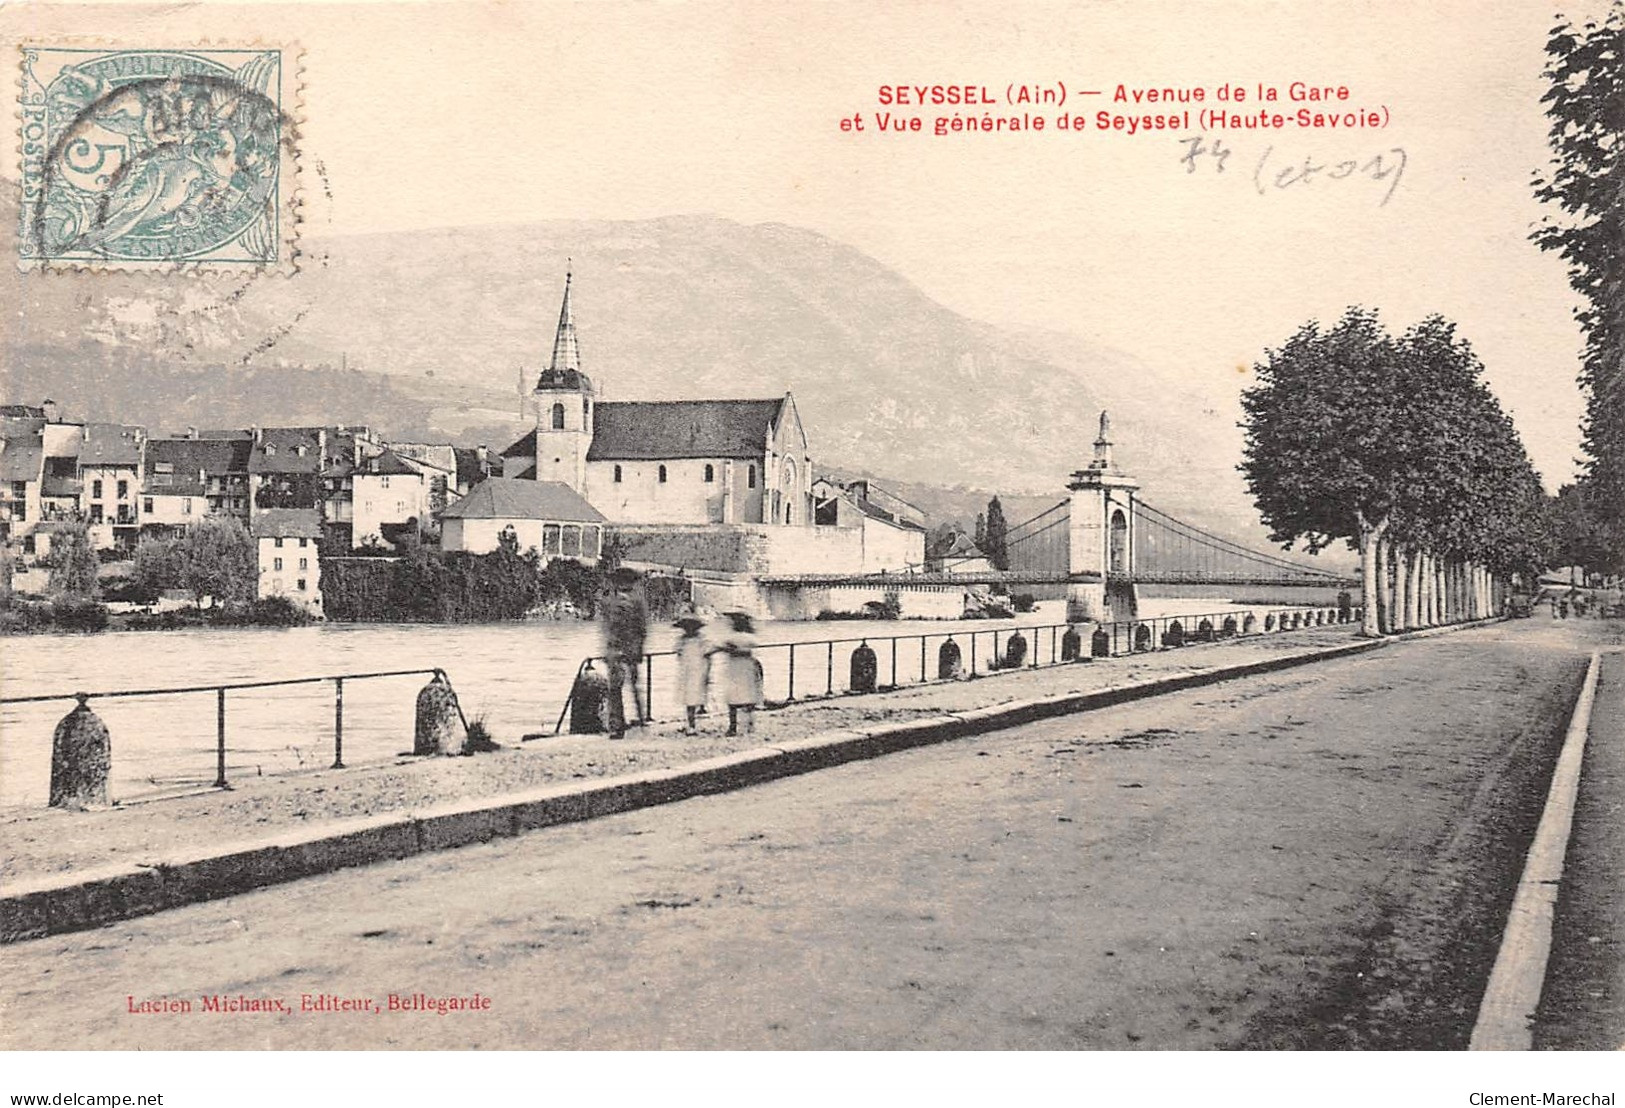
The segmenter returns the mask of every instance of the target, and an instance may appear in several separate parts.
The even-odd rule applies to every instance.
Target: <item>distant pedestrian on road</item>
[[[739,733],[742,716],[744,732],[752,732],[755,706],[761,699],[761,671],[753,654],[757,643],[751,618],[745,611],[726,612],[732,630],[717,643],[714,651],[726,655],[724,690],[729,709],[729,727],[726,735],[733,736]]]
[[[647,609],[639,590],[640,575],[629,569],[621,568],[614,571],[600,612],[604,634],[608,690],[608,730],[610,739],[624,739],[626,723],[623,689],[629,683],[640,727],[647,722],[639,677],[644,655],[644,645],[647,626]]]
[[[697,717],[707,703],[709,687],[709,656],[708,645],[701,633],[705,622],[691,613],[678,617],[675,624],[682,631],[676,646],[680,687],[686,714],[685,735],[696,735],[698,728]]]

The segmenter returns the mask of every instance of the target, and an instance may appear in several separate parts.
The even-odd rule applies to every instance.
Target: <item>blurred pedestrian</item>
[[[680,688],[686,715],[685,735],[697,735],[697,717],[708,700],[709,672],[708,646],[701,632],[705,622],[692,613],[685,613],[674,622],[681,631],[676,647]]]
[[[752,620],[748,613],[736,611],[724,614],[731,624],[731,630],[716,644],[714,651],[726,655],[724,690],[729,710],[729,727],[726,735],[733,736],[739,734],[742,717],[744,731],[749,734],[753,729],[754,709],[761,699],[761,671],[754,656],[757,641]]]
[[[600,613],[604,632],[608,707],[609,739],[624,739],[626,723],[623,689],[629,683],[640,727],[647,722],[640,680],[648,618],[646,605],[639,591],[640,574],[625,568],[617,568],[610,576],[609,586]]]

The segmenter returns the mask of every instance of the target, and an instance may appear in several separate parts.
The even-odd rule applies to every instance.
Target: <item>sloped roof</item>
[[[0,447],[0,481],[14,482],[19,481],[34,481],[41,479],[44,456],[43,445],[39,442],[20,437],[6,439]]]
[[[760,399],[635,402],[603,402],[596,405],[593,440],[587,456],[588,460],[645,460],[691,458],[757,458],[763,455],[769,431],[778,419],[785,402],[783,397],[769,400]]]
[[[138,427],[108,423],[89,423],[84,426],[83,439],[79,451],[80,465],[106,465],[135,466],[141,463],[141,444],[143,429]]]
[[[369,476],[381,476],[398,475],[421,476],[421,471],[410,465],[392,450],[387,449],[380,454],[364,461],[357,472]]]
[[[259,440],[253,443],[248,467],[249,473],[315,473],[320,472],[322,460],[317,429],[295,428],[266,428],[261,431]]]
[[[445,509],[441,518],[542,520],[560,522],[600,523],[607,519],[576,492],[562,483],[508,478],[490,477],[480,483],[465,497]]]
[[[849,498],[859,511],[866,516],[892,525],[904,530],[925,531],[923,527],[914,521],[903,518],[887,510],[880,508],[864,498],[849,495]]]
[[[204,495],[206,477],[246,472],[251,444],[249,440],[149,439],[145,469],[147,493],[161,495]],[[167,484],[155,481],[161,465],[169,465],[172,476]]]
[[[449,444],[393,442],[388,448],[400,457],[414,463],[418,463],[451,473],[456,469],[456,448]]]
[[[252,533],[256,538],[297,537],[321,539],[322,535],[321,514],[315,509],[296,509],[280,508],[266,510],[255,515],[252,524]]]
[[[536,432],[533,428],[518,440],[502,451],[500,456],[504,458],[513,457],[526,457],[534,459],[536,447]]]

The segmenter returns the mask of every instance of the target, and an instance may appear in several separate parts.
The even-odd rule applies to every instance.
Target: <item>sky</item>
[[[1086,4],[464,4],[0,6],[0,37],[46,42],[86,33],[128,44],[295,43],[301,54],[301,175],[309,227],[336,234],[559,219],[638,219],[692,212],[809,227],[874,255],[954,311],[1004,326],[1074,332],[1180,373],[1221,401],[1233,402],[1256,359],[1310,318],[1330,323],[1351,303],[1376,307],[1395,331],[1433,312],[1458,322],[1550,487],[1572,477],[1582,402],[1575,383],[1581,341],[1561,261],[1527,241],[1542,212],[1529,183],[1549,158],[1541,106],[1543,46],[1556,9],[1543,2],[1149,2]],[[1095,112],[1131,115],[1217,107],[1221,84],[1249,90],[1236,111],[1318,109],[1379,114],[1385,127],[1216,132],[1189,125],[1132,134],[1095,128]],[[1045,132],[931,134],[938,116],[983,115],[981,107],[882,105],[881,86],[984,87],[1001,101],[1012,84],[1067,89],[1066,105],[993,106],[993,115],[1042,114]],[[1114,103],[1118,88],[1203,89],[1203,103]],[[1289,101],[1291,82],[1350,91],[1329,104]],[[876,113],[921,116],[923,133],[881,133]],[[1185,162],[1191,136],[1225,143],[1224,172],[1211,152]],[[1304,183],[1278,177],[1307,162],[1324,167]],[[1054,127],[1059,114],[1086,117],[1084,131]],[[1281,100],[1260,106],[1257,86],[1275,86]]]

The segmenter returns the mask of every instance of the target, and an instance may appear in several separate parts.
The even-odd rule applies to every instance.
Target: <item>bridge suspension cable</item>
[[[1137,571],[1158,568],[1179,571],[1216,571],[1215,562],[1222,558],[1241,562],[1249,566],[1264,566],[1279,574],[1337,582],[1343,577],[1336,572],[1303,565],[1283,557],[1254,550],[1180,520],[1140,500],[1135,506],[1143,524],[1137,534]],[[1175,540],[1175,550],[1166,552],[1180,559],[1200,560],[1203,565],[1150,566],[1148,562],[1163,561],[1165,552],[1157,549],[1156,537],[1160,531]]]

